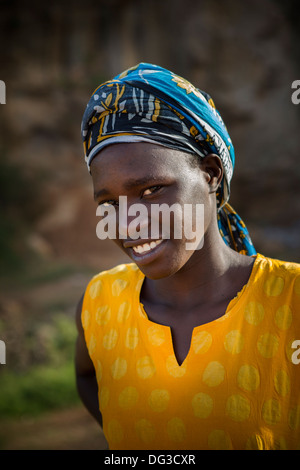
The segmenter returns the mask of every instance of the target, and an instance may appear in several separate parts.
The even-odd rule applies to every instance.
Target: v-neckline
[[[193,340],[196,334],[200,331],[211,330],[217,325],[221,326],[224,321],[232,317],[234,313],[238,312],[238,305],[243,297],[247,294],[249,287],[252,283],[258,269],[259,262],[263,257],[259,253],[254,256],[255,260],[252,266],[251,272],[247,282],[236,295],[228,304],[225,313],[220,317],[209,322],[193,327],[188,351],[183,361],[179,364],[175,351],[174,346],[171,326],[155,322],[150,319],[140,299],[141,290],[146,276],[138,268],[139,277],[137,283],[135,302],[141,317],[153,326],[164,329],[167,334],[170,352],[175,360],[177,367],[181,369],[185,368],[191,355],[191,349],[193,344]]]

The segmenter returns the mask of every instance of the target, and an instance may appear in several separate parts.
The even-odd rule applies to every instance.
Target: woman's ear
[[[214,154],[209,154],[201,160],[201,169],[205,174],[208,183],[210,187],[210,193],[216,192],[222,180],[223,176],[223,169],[221,161],[218,155]]]

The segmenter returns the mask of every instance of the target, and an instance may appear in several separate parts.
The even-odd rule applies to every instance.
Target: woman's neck
[[[250,275],[253,262],[253,258],[238,254],[227,246],[220,237],[211,241],[206,239],[202,248],[194,253],[185,265],[175,274],[166,278],[156,280],[146,279],[143,288],[141,298],[146,301],[156,303],[157,301],[161,304],[178,309],[185,308],[193,308],[195,305],[221,301],[225,296],[235,295],[237,291],[246,283]]]

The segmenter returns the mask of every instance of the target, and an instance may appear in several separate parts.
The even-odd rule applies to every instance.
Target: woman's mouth
[[[140,265],[152,262],[155,258],[160,252],[162,247],[163,247],[166,240],[162,239],[156,240],[141,240],[140,242],[136,241],[133,243],[128,241],[123,244],[124,248],[130,251],[130,257]]]
[[[161,244],[163,240],[158,240],[154,241],[149,242],[151,243],[146,243],[138,245],[132,247],[133,251],[138,254],[142,254],[153,250],[154,249],[160,244]]]

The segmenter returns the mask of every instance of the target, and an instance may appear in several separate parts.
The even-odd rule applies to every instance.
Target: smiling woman
[[[181,266],[171,266],[172,252],[178,253],[178,259],[182,258],[182,265],[186,262],[188,256],[192,255],[192,251],[186,249],[186,243],[196,236],[196,248],[203,237],[204,217],[199,217],[200,211],[195,212],[198,216],[192,224],[187,220],[187,215],[191,214],[190,206],[204,206],[204,192],[200,186],[205,184],[204,173],[200,167],[196,170],[190,166],[189,158],[185,158],[181,152],[148,143],[114,144],[103,149],[101,153],[101,158],[95,157],[91,166],[91,171],[96,195],[103,192],[98,188],[105,187],[105,199],[95,197],[99,204],[98,209],[110,212],[108,222],[104,219],[98,224],[98,234],[103,226],[99,227],[100,223],[111,223],[112,228],[111,233],[116,242],[139,266],[143,266],[144,272],[151,277],[158,260],[157,256],[164,248],[169,272],[177,271]],[[216,235],[220,236],[217,225],[215,196],[212,188],[211,193],[213,217]],[[219,179],[222,174],[220,164],[214,169]],[[217,181],[211,183],[210,188],[217,187]],[[206,157],[206,166],[210,158]],[[211,167],[215,163],[212,157]],[[126,204],[121,204],[125,198]],[[156,276],[162,277],[159,272]],[[136,217],[138,211],[140,216]],[[160,255],[159,260],[163,259]]]
[[[299,265],[271,259],[256,253],[244,223],[228,203],[234,160],[234,150],[226,128],[210,97],[173,73],[151,64],[140,64],[96,88],[83,116],[82,131],[86,162],[92,177],[95,198],[102,216],[106,210],[115,216],[115,243],[129,256],[129,262],[93,276],[77,308],[78,338],[76,352],[77,389],[85,405],[102,426],[110,449],[296,449],[300,444],[299,375],[292,360],[292,345],[299,334]],[[168,208],[168,237],[165,232],[166,221],[161,211],[153,220],[150,212],[155,206]],[[186,248],[190,232],[198,236],[201,231],[201,244]],[[182,217],[182,208],[193,207],[189,218]],[[198,207],[204,207],[200,227],[196,216]],[[138,207],[143,216],[136,218]],[[126,197],[126,206],[120,203]]]

